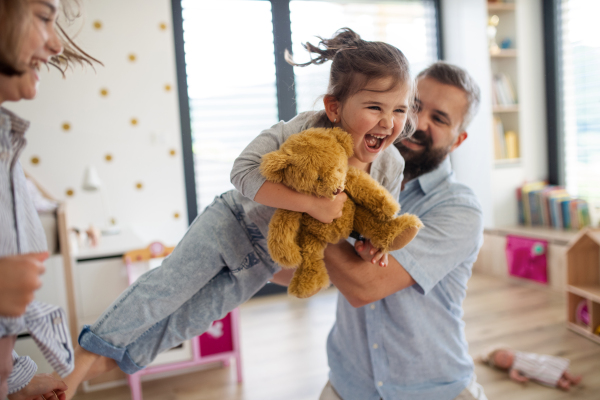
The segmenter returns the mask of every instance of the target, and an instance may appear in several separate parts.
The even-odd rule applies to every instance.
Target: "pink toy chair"
[[[187,368],[209,363],[220,362],[226,367],[230,365],[231,358],[235,359],[237,378],[238,383],[242,383],[242,370],[239,331],[239,311],[237,307],[220,320],[214,321],[208,331],[201,335],[191,339],[191,352],[188,346],[184,345],[180,352],[184,359],[174,361],[167,359],[161,362],[158,358],[146,368],[134,374],[128,376],[128,382],[130,387],[132,400],[142,400],[141,376]],[[160,260],[168,255],[173,251],[174,247],[165,247],[161,242],[153,242],[146,248],[128,252],[123,256],[126,267],[130,285],[138,279],[142,274],[156,266],[160,265]]]

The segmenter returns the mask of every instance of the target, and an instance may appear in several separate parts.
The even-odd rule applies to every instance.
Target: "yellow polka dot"
[[[40,161],[38,157],[37,156],[33,156],[31,159],[31,163],[35,165],[39,164]]]
[[[105,156],[105,160],[108,162],[112,161],[113,158],[111,154],[106,154]]]
[[[66,190],[66,194],[68,197],[72,197],[74,194],[74,190],[72,189],[68,189]]]
[[[171,149],[169,152],[169,153],[171,156],[175,156],[176,155],[176,151],[175,149]]]
[[[102,29],[102,25],[103,26],[101,21],[97,20],[93,22],[93,25],[94,29],[98,30]]]
[[[70,123],[66,122],[62,124],[62,128],[64,131],[68,131],[72,128],[71,127]]]
[[[109,93],[108,90],[109,89],[103,88],[100,91],[100,95],[103,97],[107,97]]]
[[[128,57],[129,61],[134,62],[138,59],[137,58],[135,54],[134,53],[130,53]]]
[[[170,92],[172,88],[170,84],[165,84],[164,89],[166,92]]]
[[[133,126],[137,126],[138,122],[139,121],[135,118],[132,118],[130,121],[131,125]]]
[[[165,31],[167,28],[167,24],[163,22],[162,21],[159,25],[159,29],[163,31]]]
[[[177,219],[181,216],[180,215],[178,212],[175,212],[173,215],[174,218]]]
[[[139,183],[136,183],[136,187],[139,191],[140,190],[143,188],[143,184],[141,182],[137,182]]]

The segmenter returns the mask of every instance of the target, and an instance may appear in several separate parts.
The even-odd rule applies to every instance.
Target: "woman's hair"
[[[19,75],[23,73],[17,65],[19,52],[28,19],[30,18],[29,1],[25,0],[0,0],[0,73],[8,76]],[[86,64],[93,66],[93,62],[103,65],[102,63],[78,47],[64,30],[61,25],[56,23],[57,33],[64,49],[61,55],[52,57],[49,64],[58,68],[63,74],[72,64]],[[66,22],[70,22],[79,17],[79,4],[77,0],[61,0],[61,11]]]
[[[332,61],[328,88],[325,96],[331,96],[343,103],[347,99],[361,90],[373,79],[392,78],[392,82],[388,91],[402,84],[406,84],[410,87],[409,100],[409,105],[407,122],[401,137],[410,136],[414,131],[416,124],[416,115],[413,105],[415,94],[415,84],[410,76],[409,63],[405,56],[398,48],[383,42],[362,40],[359,35],[349,28],[342,28],[336,32],[335,36],[329,39],[318,37],[320,41],[317,47],[309,43],[303,43],[303,47],[312,55],[309,62],[299,64],[294,62],[290,54],[286,50],[286,60],[290,65],[303,67],[313,64],[322,64],[330,60]],[[318,54],[314,59],[312,54]]]
[[[480,89],[478,85],[468,72],[461,68],[451,64],[442,61],[438,61],[428,67],[417,75],[417,80],[426,77],[430,77],[441,83],[459,88],[466,94],[468,104],[459,131],[465,131],[467,127],[477,113],[480,102]]]

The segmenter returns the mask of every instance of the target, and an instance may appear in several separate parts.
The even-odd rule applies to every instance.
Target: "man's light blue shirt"
[[[330,333],[327,344],[331,384],[344,400],[452,400],[468,386],[473,374],[473,362],[468,353],[468,346],[465,338],[462,305],[473,265],[483,240],[483,222],[481,206],[472,190],[456,181],[448,158],[438,168],[407,183],[399,199],[403,211],[417,215],[425,225],[414,240],[403,249],[390,253],[418,283],[374,303],[358,308],[353,308],[340,293],[338,300],[336,322]]]

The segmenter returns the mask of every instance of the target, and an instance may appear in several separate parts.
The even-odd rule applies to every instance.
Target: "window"
[[[354,0],[347,1],[225,0],[216,1],[172,0],[178,68],[186,181],[188,188],[188,212],[190,221],[218,195],[232,188],[229,177],[234,160],[248,143],[264,129],[283,119],[289,119],[295,112],[323,108],[315,101],[326,92],[330,63],[286,70],[282,62],[284,47],[291,47],[297,62],[307,58],[308,54],[301,46],[302,41],[317,44],[316,36],[331,37],[338,28],[350,27],[367,40],[386,41],[400,48],[409,59],[413,74],[438,58],[438,36],[436,8],[437,1],[431,0],[382,1]]]
[[[560,153],[558,158],[563,161],[559,176],[571,194],[585,199],[594,204],[600,205],[600,40],[595,29],[595,17],[600,11],[600,3],[594,0],[556,0],[555,10],[556,14],[558,53],[558,89],[560,109],[562,116],[558,129],[563,134],[558,136],[557,146]]]

